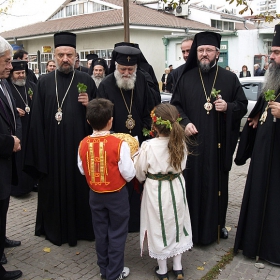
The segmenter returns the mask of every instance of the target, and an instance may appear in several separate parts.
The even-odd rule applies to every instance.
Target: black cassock
[[[11,194],[13,196],[21,196],[31,192],[35,184],[35,180],[30,176],[23,172],[24,158],[26,147],[27,136],[28,132],[28,128],[30,113],[26,112],[24,116],[20,118],[21,120],[22,128],[21,150],[15,154],[18,176],[18,185],[12,185]],[[13,97],[16,103],[16,107],[25,110],[27,103],[30,109],[32,102],[28,92],[30,88],[35,95],[36,93],[36,85],[28,80],[26,80],[26,86],[18,86],[13,84],[9,78],[8,82],[10,86]]]
[[[46,75],[42,76],[38,82],[38,94],[34,96],[32,102],[30,126],[27,143],[27,150],[25,164],[25,170],[35,178],[41,178],[39,182],[38,197],[38,203],[35,234],[39,236],[44,234],[47,239],[56,245],[60,245],[68,242],[70,246],[75,246],[78,240],[93,240],[94,236],[92,227],[91,214],[89,203],[89,189],[85,177],[80,174],[77,165],[77,152],[80,141],[86,136],[92,133],[92,130],[86,121],[86,107],[78,102],[78,94],[77,84],[80,83],[87,85],[87,91],[90,100],[96,97],[96,87],[91,77],[87,74],[79,71],[75,71],[75,75],[67,96],[65,94],[70,84],[73,72],[68,74],[64,74],[59,71],[54,71]],[[56,92],[55,72],[57,72],[57,85],[59,104],[61,105],[63,98],[65,97],[62,107],[62,119],[59,125],[55,118],[58,108]]]
[[[250,156],[251,160],[245,187],[237,230],[234,249],[235,253],[239,249],[243,250],[243,254],[248,257],[254,258],[258,255],[260,259],[263,259],[276,265],[280,265],[280,244],[279,240],[280,222],[280,131],[280,120],[276,118],[276,123],[273,123],[273,117],[270,110],[268,108],[266,121],[262,124],[258,123],[257,129],[250,128],[247,122],[243,129],[235,161],[239,165],[243,165]],[[260,112],[259,119],[267,105],[267,103],[261,94],[256,104],[249,117],[254,117]],[[265,206],[266,190],[267,188],[267,202]],[[280,96],[275,100],[280,103]],[[261,227],[263,230],[261,236]],[[271,147],[273,149],[271,154]]]
[[[186,170],[184,172],[186,184],[186,190],[192,226],[193,240],[194,244],[209,244],[217,240],[219,223],[222,229],[225,225],[226,214],[228,201],[228,176],[232,163],[232,156],[234,152],[238,138],[239,132],[240,122],[247,110],[247,100],[238,79],[236,75],[231,72],[219,67],[216,81],[213,87],[213,84],[217,68],[215,66],[207,73],[202,73],[202,76],[207,96],[210,95],[212,87],[220,91],[221,96],[227,103],[227,109],[226,113],[216,111],[213,102],[215,99],[211,96],[211,101],[213,108],[208,114],[204,107],[206,100],[198,68],[196,67],[183,74],[179,81],[172,98],[171,103],[177,107],[183,120],[181,124],[186,125],[192,122],[196,127],[199,133],[191,138],[196,143],[189,148],[191,153],[188,157]],[[220,114],[220,127],[221,143],[220,156],[221,160],[219,165],[218,138],[218,114]],[[219,181],[219,177],[221,181],[220,189],[222,198],[218,199]]]
[[[139,143],[141,144],[144,139],[142,130],[144,127],[150,129],[151,125],[151,120],[150,113],[153,108],[152,94],[147,84],[144,74],[137,70],[137,76],[134,91],[133,89],[132,110],[132,117],[135,121],[135,127],[130,131],[126,126],[126,121],[128,117],[128,112],[120,90],[116,84],[116,80],[113,73],[109,74],[99,85],[97,95],[100,97],[108,99],[114,103],[113,123],[112,130],[117,133],[127,133],[133,136],[138,136]],[[130,210],[129,231],[134,232],[139,231],[140,225],[140,203],[141,187],[137,187],[132,183],[127,183],[130,202]],[[132,90],[122,90],[128,108],[130,108]]]

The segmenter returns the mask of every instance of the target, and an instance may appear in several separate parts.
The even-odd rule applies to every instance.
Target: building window
[[[229,30],[233,31],[234,29],[234,22],[230,22],[215,20],[211,20],[211,27],[213,27],[223,30]]]
[[[90,13],[103,11],[107,10],[111,10],[112,8],[98,3],[90,2],[85,2],[87,3],[83,3],[77,4],[71,3],[62,9],[54,15],[51,19],[56,19],[65,17],[69,17],[75,15],[82,14],[86,14]]]
[[[97,49],[93,49],[91,50],[84,50],[79,52],[80,58],[80,62],[85,66],[87,66],[87,61],[86,57],[87,55],[92,53],[97,54],[99,58],[104,58],[102,59],[106,60],[108,67],[110,67],[110,65],[112,57],[112,53],[113,49],[101,49],[103,50]]]
[[[40,73],[43,74],[47,73],[46,72],[46,65],[47,61],[53,59],[53,54],[51,53],[41,53],[41,67],[40,71],[41,69]]]

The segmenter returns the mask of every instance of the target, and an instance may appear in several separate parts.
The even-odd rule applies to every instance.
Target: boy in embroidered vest
[[[89,186],[91,188],[89,201],[92,214],[92,220],[96,241],[97,262],[100,268],[100,275],[102,279],[113,280],[125,279],[129,273],[129,269],[124,266],[124,254],[125,244],[128,230],[129,212],[130,214],[128,194],[126,186],[126,182],[131,181],[135,175],[135,171],[133,162],[130,156],[130,149],[127,143],[110,134],[113,118],[113,103],[106,99],[101,98],[92,100],[88,103],[86,116],[89,123],[93,129],[93,134],[84,138],[80,143],[78,154],[78,166],[81,173],[85,175]]]

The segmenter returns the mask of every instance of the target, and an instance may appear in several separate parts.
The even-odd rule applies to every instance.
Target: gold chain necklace
[[[120,91],[122,95],[124,102],[128,112],[128,117],[126,121],[126,126],[129,130],[130,134],[131,132],[131,131],[135,126],[135,121],[132,117],[131,110],[132,110],[133,94],[133,88],[132,90],[131,97],[130,108],[128,108],[128,106],[126,102],[121,88],[120,87]]]
[[[19,91],[13,83],[12,83],[14,87],[18,93],[20,97],[25,105],[25,112],[29,114],[30,112],[30,108],[28,104],[28,99],[26,91],[26,87],[24,84],[24,87],[26,100],[25,102]]]
[[[200,68],[199,69],[200,78],[202,83],[202,84],[206,99],[207,102],[204,105],[204,107],[207,112],[208,115],[209,113],[209,111],[212,110],[213,106],[212,103],[210,103],[211,92],[210,93],[208,97],[207,96],[206,90],[204,84]],[[212,90],[214,88],[218,72],[218,64],[216,67],[216,72],[212,87],[211,91]]]
[[[73,72],[73,73],[70,83],[62,100],[61,105],[59,105],[58,93],[57,86],[57,70],[55,70],[55,78],[56,92],[57,105],[58,107],[56,115],[55,113],[55,118],[57,121],[59,125],[62,119],[62,107],[65,99],[68,93],[73,81],[75,73],[75,69]]]
[[[266,121],[267,115],[267,111],[269,107],[268,103],[263,113],[262,114],[260,119],[259,120],[261,125]],[[274,100],[275,101],[280,95],[280,93],[279,93]]]

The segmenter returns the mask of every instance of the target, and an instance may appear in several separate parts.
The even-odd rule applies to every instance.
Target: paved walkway
[[[30,280],[71,280],[86,279],[99,280],[99,270],[96,263],[95,242],[79,241],[77,247],[70,247],[65,244],[59,247],[54,245],[42,237],[38,237],[34,236],[34,232],[37,201],[37,193],[32,192],[25,197],[19,198],[11,198],[8,216],[7,235],[9,238],[22,241],[22,246],[5,250],[8,262],[5,266],[6,270],[20,269],[24,272],[21,279]],[[240,208],[247,172],[248,164],[240,167],[234,165],[230,174],[229,197],[229,203],[227,219],[227,226],[231,227],[228,240],[221,240],[220,244],[215,243],[209,246],[201,247],[195,247],[190,251],[183,255],[183,263],[185,274],[185,279],[189,279],[193,280],[200,279],[214,266],[229,249],[233,247]],[[254,265],[256,261],[245,258],[240,252],[225,268],[220,274],[218,279],[238,279],[247,280],[280,279],[280,268],[266,263],[264,269],[257,269]],[[125,265],[131,268],[131,273],[127,280],[152,280],[156,279],[153,272],[157,260],[151,259],[146,253],[141,259],[139,245],[139,235],[131,232],[128,236],[125,254]],[[45,252],[43,248],[49,248],[51,252]],[[172,262],[169,259],[168,263],[171,269]],[[174,278],[170,272],[170,280]]]

